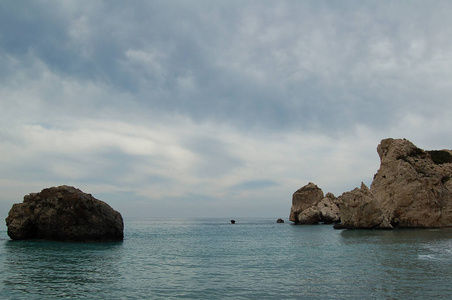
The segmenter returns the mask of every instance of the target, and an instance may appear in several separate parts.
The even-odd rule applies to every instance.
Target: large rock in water
[[[337,222],[340,220],[339,215],[339,209],[336,203],[336,198],[332,193],[328,193],[325,197],[322,190],[318,186],[311,182],[294,192],[292,199],[292,205],[290,213],[289,220],[297,224],[316,224],[320,222],[329,223]]]
[[[18,203],[13,205],[6,219],[6,223],[8,228],[7,232],[11,239],[15,240],[34,239],[87,242],[104,241],[114,241],[123,239],[123,220],[121,214],[113,209],[106,203],[93,197],[92,195],[84,193],[80,190],[69,186],[60,186],[45,189],[38,193],[33,193],[25,196],[23,203]]]
[[[335,225],[335,228],[376,229],[388,229],[392,228],[387,216],[383,212],[380,204],[365,184],[361,183],[361,188],[357,188],[352,191],[344,193],[339,198],[339,202],[341,221],[341,225]]]
[[[342,224],[336,228],[390,229],[395,228],[439,228],[452,226],[452,150],[424,151],[405,139],[383,139],[377,148],[381,162],[379,170],[375,175],[370,190],[364,184],[358,189],[345,193],[338,198]]]

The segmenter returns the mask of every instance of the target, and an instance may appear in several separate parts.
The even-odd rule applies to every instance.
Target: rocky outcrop
[[[92,195],[84,193],[80,190],[70,186],[60,186],[45,189],[38,193],[33,193],[25,196],[23,203],[18,203],[13,205],[6,219],[6,223],[8,228],[7,233],[12,240],[39,239],[86,242],[123,240],[123,220],[121,214],[113,209],[106,203],[93,197]]]
[[[385,139],[378,145],[377,149],[381,162],[379,170],[375,175],[370,190],[363,183],[361,188],[345,193],[338,198],[341,218],[342,223],[334,228],[355,228],[378,229],[405,228],[439,228],[452,226],[452,150],[424,151],[405,139]]]
[[[321,222],[326,223],[324,224],[336,223],[340,221],[340,217],[338,204],[337,203],[338,201],[336,197],[331,193],[327,193],[323,199],[316,205],[319,211]]]
[[[311,182],[305,186],[296,191],[293,195],[292,200],[292,205],[289,220],[297,224],[316,224],[320,222],[329,223],[337,222],[340,220],[339,215],[339,209],[336,203],[338,201],[331,192],[324,196],[323,191],[318,186]]]
[[[295,222],[295,224],[311,224],[320,222],[319,214],[318,210],[314,208],[320,201],[324,196],[322,190],[318,186],[311,182],[299,189],[293,194],[292,199],[292,205],[289,218],[290,221]]]
[[[336,229],[343,228],[348,228],[365,229],[369,228],[376,229],[388,229],[392,228],[390,223],[387,217],[382,210],[381,206],[366,185],[362,182],[361,188],[357,188],[352,191],[344,193],[339,198],[339,203],[341,220],[341,224],[334,225]]]

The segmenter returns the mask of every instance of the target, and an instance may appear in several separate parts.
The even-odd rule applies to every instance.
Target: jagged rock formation
[[[323,199],[316,205],[318,209],[320,214],[321,222],[326,223],[324,224],[336,223],[340,221],[340,216],[339,212],[338,201],[336,197],[331,193],[327,193]]]
[[[405,139],[383,139],[377,148],[381,162],[379,170],[375,175],[370,190],[362,183],[361,188],[345,193],[338,198],[340,211],[341,223],[334,228],[356,228],[377,229],[408,228],[438,228],[452,226],[452,150],[424,151]]]
[[[348,228],[365,229],[369,228],[376,229],[386,229],[391,228],[391,225],[377,200],[365,184],[361,183],[361,188],[357,188],[352,191],[344,193],[339,197],[339,203],[341,220],[341,224],[334,225],[336,229],[343,228]]]
[[[316,224],[320,222],[329,223],[337,222],[340,220],[339,215],[339,209],[336,203],[337,201],[336,197],[331,192],[324,196],[323,192],[318,186],[311,182],[305,186],[296,191],[293,195],[292,204],[289,220],[297,224]]]
[[[32,239],[38,239],[85,242],[106,241],[123,240],[123,220],[121,214],[113,209],[106,203],[93,197],[92,195],[84,193],[80,190],[70,186],[60,186],[44,189],[39,193],[33,193],[25,196],[23,203],[17,203],[13,205],[6,219],[6,223],[8,228],[7,232],[11,239],[15,240]]]

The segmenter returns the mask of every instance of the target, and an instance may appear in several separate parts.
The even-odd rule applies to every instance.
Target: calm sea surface
[[[3,226],[0,235],[0,299],[7,299],[251,299],[452,299],[452,230],[341,231],[333,229],[331,225],[297,226],[287,224],[277,224],[275,219],[236,219],[237,223],[233,225],[226,219],[215,219],[125,220],[125,238],[124,242],[86,244],[34,241],[9,241]]]

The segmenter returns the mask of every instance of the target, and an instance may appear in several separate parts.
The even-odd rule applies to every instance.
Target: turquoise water
[[[250,299],[450,299],[452,292],[452,230],[341,231],[332,229],[331,225],[297,226],[287,224],[277,224],[275,219],[236,220],[236,225],[229,224],[229,219],[169,220],[125,220],[125,238],[124,242],[83,244],[36,241],[10,241],[3,229],[0,233],[0,299]]]

